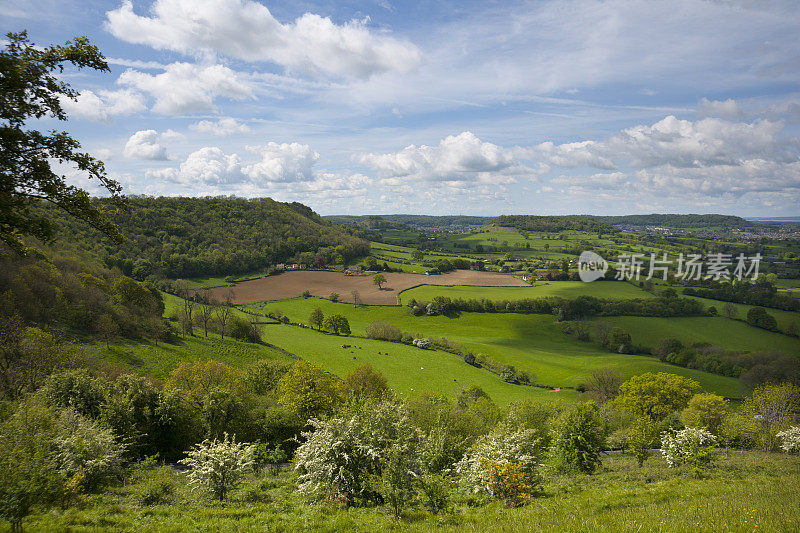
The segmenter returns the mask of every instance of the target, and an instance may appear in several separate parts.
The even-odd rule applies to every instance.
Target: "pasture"
[[[634,285],[626,282],[600,282],[586,283],[579,281],[556,281],[548,282],[538,281],[533,286],[512,287],[438,286],[426,284],[403,291],[400,296],[402,302],[406,303],[413,298],[419,301],[429,301],[436,296],[445,296],[453,299],[458,298],[464,299],[513,300],[548,297],[574,298],[580,296],[591,296],[599,298],[619,299],[640,298],[653,298],[652,294],[640,289]]]
[[[347,276],[340,272],[320,271],[289,271],[281,274],[238,283],[232,288],[220,288],[210,290],[211,295],[221,300],[232,290],[234,303],[246,303],[295,297],[307,290],[313,295],[326,298],[333,292],[339,293],[341,301],[353,302],[352,291],[357,291],[362,303],[374,305],[397,305],[397,294],[404,290],[423,283],[441,285],[527,286],[522,280],[506,274],[465,270],[458,270],[453,272],[432,276],[402,273],[384,273],[387,282],[380,290],[372,281],[373,275],[359,275]]]
[[[387,322],[419,337],[442,337],[460,343],[473,352],[486,355],[502,364],[509,364],[535,375],[537,383],[558,387],[578,385],[587,379],[592,370],[605,367],[614,367],[627,376],[650,371],[667,371],[690,377],[700,382],[705,389],[730,397],[740,397],[741,393],[738,380],[665,364],[650,356],[609,353],[592,344],[580,342],[562,333],[561,327],[552,315],[529,315],[509,313],[460,313],[457,317],[431,316],[412,317],[407,308],[399,307],[367,306],[356,307],[352,305],[311,298],[307,299],[298,298],[289,300],[268,302],[247,306],[262,312],[280,311],[293,321],[306,322],[312,310],[319,306],[325,315],[337,313],[347,317],[354,334],[363,335],[366,326],[376,320]],[[305,348],[302,341],[293,340],[279,328],[275,330],[268,326],[264,328],[264,340],[304,357],[314,341]],[[287,341],[297,347],[296,351],[288,347]]]

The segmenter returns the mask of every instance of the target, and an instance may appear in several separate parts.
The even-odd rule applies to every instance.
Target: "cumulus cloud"
[[[241,184],[246,178],[241,169],[241,158],[236,154],[226,155],[219,147],[204,147],[190,154],[180,166],[180,170],[177,176],[178,181],[187,184],[194,184],[218,186]]]
[[[260,160],[243,168],[243,172],[255,182],[285,182],[308,181],[314,178],[313,168],[319,158],[319,154],[311,149],[308,145],[296,143],[281,143],[270,142],[266,145],[247,147],[248,151],[260,155]]]
[[[250,0],[156,0],[150,8],[150,16],[136,15],[130,0],[126,0],[120,7],[107,13],[106,29],[119,39],[163,50],[172,50],[187,54],[220,54],[249,61],[267,61],[295,71],[331,73],[335,75],[365,78],[377,73],[388,71],[406,72],[420,63],[420,53],[413,44],[367,29],[368,19],[362,21],[354,20],[338,25],[329,18],[307,12],[292,23],[283,24],[274,17],[266,6]]]
[[[206,120],[203,120],[189,126],[191,130],[202,133],[208,133],[219,136],[226,137],[239,133],[250,133],[251,129],[245,124],[239,122],[233,118],[223,118],[214,122]]]
[[[61,104],[68,115],[96,122],[111,123],[113,116],[132,114],[146,109],[144,98],[140,93],[127,89],[114,91],[102,90],[96,93],[90,90],[84,90],[80,92],[75,100],[65,97],[60,98]]]
[[[724,101],[711,101],[706,98],[702,98],[698,104],[697,111],[697,115],[701,117],[716,117],[732,120],[743,118],[744,114],[738,103],[732,99],[728,99]]]
[[[124,148],[124,155],[129,158],[151,160],[168,160],[166,148],[158,142],[159,135],[157,131],[153,130],[142,130],[133,134],[128,140]]]
[[[526,175],[533,176],[537,171],[524,165],[517,159],[514,150],[483,141],[470,132],[466,131],[456,136],[446,136],[437,146],[419,145],[411,145],[398,152],[378,154],[372,153],[362,155],[357,158],[359,162],[375,169],[385,178],[404,178],[434,181],[445,181],[465,184],[469,182],[478,181],[489,182],[493,181],[510,183],[514,176]]]
[[[235,100],[242,100],[253,97],[253,90],[240,74],[220,64],[203,66],[181,62],[177,62],[166,66],[164,72],[152,75],[137,70],[129,69],[122,73],[116,82],[121,85],[132,87],[148,94],[156,100],[152,110],[162,114],[180,114],[189,112],[208,111],[216,111],[213,101],[217,96]]]

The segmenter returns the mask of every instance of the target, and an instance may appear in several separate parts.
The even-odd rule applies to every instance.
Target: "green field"
[[[412,298],[421,301],[429,301],[436,296],[444,296],[452,298],[502,300],[518,300],[526,298],[558,297],[565,298],[573,298],[584,295],[610,299],[649,298],[655,297],[650,293],[642,290],[632,284],[624,282],[602,282],[586,283],[579,281],[562,281],[546,282],[538,281],[531,287],[486,287],[464,286],[445,286],[423,285],[402,291],[399,296],[402,302],[409,302]]]
[[[741,394],[738,380],[665,364],[652,357],[609,353],[591,344],[579,342],[564,334],[553,316],[506,313],[461,313],[459,317],[432,316],[412,317],[407,308],[391,306],[364,306],[355,308],[351,305],[313,298],[306,299],[298,298],[252,305],[259,311],[280,311],[295,321],[306,322],[314,307],[320,307],[325,315],[337,313],[347,316],[354,334],[362,334],[367,325],[376,320],[384,321],[419,336],[443,337],[460,343],[473,352],[486,355],[503,364],[510,364],[534,374],[538,383],[557,387],[575,386],[585,381],[592,369],[611,366],[628,376],[650,371],[667,371],[687,376],[697,380],[707,389],[731,397],[737,397]],[[265,340],[306,358],[306,353],[311,350],[322,350],[320,363],[327,368],[324,358],[330,356],[311,339],[307,347],[297,340],[292,341],[295,349],[290,348],[285,334],[275,338],[267,326],[265,330]]]
[[[266,346],[243,342],[228,338],[221,340],[219,335],[209,333],[209,337],[205,338],[202,331],[196,330],[196,337],[186,336],[173,343],[160,342],[157,346],[150,341],[143,342],[123,341],[112,343],[109,350],[104,344],[87,345],[87,349],[96,360],[102,363],[111,363],[125,368],[129,368],[140,374],[150,375],[163,380],[180,362],[212,359],[239,368],[261,359],[270,359],[293,360],[279,350]]]
[[[622,328],[630,333],[635,344],[654,347],[659,339],[667,337],[679,338],[685,345],[697,342],[707,342],[734,351],[766,351],[775,350],[800,356],[800,339],[750,326],[743,322],[720,317],[673,317],[669,318],[651,317],[602,317],[594,319],[609,322]]]
[[[682,469],[669,469],[662,458],[654,455],[639,468],[630,455],[604,455],[602,468],[595,475],[561,475],[549,473],[544,477],[543,493],[522,508],[508,508],[498,502],[475,506],[456,493],[449,511],[434,515],[418,506],[407,510],[400,519],[394,519],[386,506],[336,508],[331,504],[306,502],[296,492],[297,483],[293,471],[283,471],[277,476],[251,474],[224,504],[203,493],[191,490],[183,474],[169,467],[138,470],[130,481],[92,496],[84,507],[58,508],[32,515],[23,522],[24,531],[115,531],[136,532],[219,531],[259,532],[264,531],[415,531],[482,531],[677,532],[709,532],[798,531],[800,527],[800,461],[791,455],[736,451],[720,459],[718,469],[697,480]],[[147,506],[140,503],[141,493],[157,479],[173,483],[176,494],[167,502]]]
[[[800,327],[800,313],[770,308],[766,308],[767,312],[775,318],[779,329],[785,332],[791,323],[796,322]],[[715,306],[720,316],[725,316],[724,307],[730,302],[692,296],[683,296],[685,297],[695,299],[703,303],[706,308]],[[731,303],[736,309],[736,314],[734,318],[742,321],[746,319],[747,312],[755,306],[743,304]]]

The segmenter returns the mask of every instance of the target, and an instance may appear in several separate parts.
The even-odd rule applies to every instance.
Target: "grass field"
[[[131,482],[91,497],[83,508],[55,509],[25,519],[24,531],[119,531],[140,533],[190,531],[328,531],[476,531],[683,532],[707,532],[798,531],[800,527],[800,459],[792,456],[754,452],[732,452],[729,458],[721,457],[718,468],[699,480],[691,477],[682,469],[668,469],[662,457],[652,456],[640,469],[629,455],[604,455],[602,468],[595,475],[545,475],[544,492],[522,508],[510,509],[498,503],[470,507],[463,496],[455,495],[450,510],[435,516],[417,506],[408,509],[399,520],[392,518],[387,506],[338,508],[326,504],[305,502],[296,492],[296,482],[293,471],[285,471],[274,477],[269,474],[250,475],[225,503],[212,500],[207,494],[191,491],[182,474],[168,467],[139,471]],[[176,492],[169,502],[148,506],[140,503],[140,497],[150,479],[172,482]]]
[[[460,343],[476,353],[484,354],[501,363],[514,365],[535,375],[538,383],[559,387],[577,385],[585,381],[592,369],[613,366],[628,376],[650,371],[667,371],[687,376],[697,380],[707,389],[732,398],[742,394],[737,380],[665,364],[652,357],[609,353],[591,344],[579,342],[563,334],[554,316],[505,313],[462,313],[457,317],[433,316],[412,317],[407,308],[388,306],[364,306],[355,308],[351,305],[310,298],[298,299],[255,304],[251,307],[261,311],[280,311],[295,321],[306,322],[314,307],[320,307],[325,315],[337,313],[347,316],[354,334],[363,334],[367,325],[376,320],[384,321],[419,336],[443,337]],[[316,344],[312,339],[306,347],[298,340],[294,341],[295,350],[283,344],[287,339],[270,337],[269,326],[265,330],[265,340],[302,356]],[[324,350],[319,353],[323,358],[327,356]],[[325,360],[320,358],[320,364],[325,364]]]
[[[767,312],[771,315],[775,317],[777,323],[780,330],[785,332],[791,323],[796,322],[800,327],[800,313],[770,308],[766,308]],[[724,307],[729,302],[691,296],[684,297],[695,299],[702,302],[706,308],[711,306],[715,306],[720,316],[724,316]],[[734,318],[745,321],[748,311],[755,306],[735,303],[732,304],[738,312]]]
[[[261,359],[271,359],[292,360],[286,354],[271,347],[242,342],[228,338],[221,340],[219,335],[210,333],[208,338],[203,337],[202,331],[196,331],[197,337],[184,337],[173,343],[160,343],[156,345],[149,341],[144,342],[122,341],[112,343],[109,350],[104,344],[91,345],[87,347],[94,358],[101,362],[110,363],[131,369],[138,373],[153,376],[163,380],[180,362],[212,359],[239,368]]]
[[[407,302],[413,299],[424,301],[429,301],[436,296],[444,296],[452,298],[474,299],[486,298],[492,300],[517,300],[525,298],[537,298],[555,296],[565,298],[573,298],[584,295],[600,298],[617,298],[621,299],[634,298],[653,298],[652,294],[626,282],[605,282],[586,283],[579,281],[566,281],[544,282],[538,281],[533,286],[521,287],[485,287],[455,286],[451,287],[441,286],[424,285],[405,290],[400,293],[401,302]]]
[[[654,347],[660,338],[671,337],[681,339],[684,344],[696,342],[706,342],[735,351],[764,351],[775,350],[800,356],[800,339],[750,326],[743,322],[720,317],[674,317],[670,318],[648,317],[603,317],[596,319],[610,322],[624,329],[630,333],[635,344]]]
[[[428,391],[454,398],[462,388],[478,385],[491,396],[494,401],[502,405],[524,398],[573,399],[577,394],[573,391],[551,392],[538,388],[507,384],[493,374],[466,364],[461,357],[446,352],[422,349],[397,343],[330,335],[299,327],[283,325],[269,325],[262,328],[264,341],[281,347],[341,377],[367,362],[385,375],[390,386],[402,397]],[[343,349],[342,345],[352,345]]]

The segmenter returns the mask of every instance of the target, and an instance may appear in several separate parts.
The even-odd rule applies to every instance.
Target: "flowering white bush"
[[[466,454],[455,466],[456,471],[469,489],[475,493],[486,493],[494,495],[492,479],[490,479],[491,469],[487,468],[488,465],[500,467],[512,463],[520,466],[525,470],[528,482],[534,492],[538,492],[541,485],[541,476],[538,470],[542,465],[538,460],[540,441],[535,430],[531,429],[510,430],[501,424],[498,428],[477,440],[470,453]]]
[[[295,453],[295,467],[299,472],[299,491],[306,496],[317,498],[333,498],[339,501],[351,502],[355,500],[365,500],[375,497],[374,477],[380,475],[389,450],[394,448],[413,456],[416,447],[417,433],[409,430],[411,426],[404,408],[400,405],[390,402],[384,402],[371,409],[357,412],[350,416],[342,416],[323,421],[315,419],[308,420],[314,431],[301,433],[306,440]]]
[[[253,446],[235,442],[235,436],[230,438],[226,432],[221,440],[205,440],[187,452],[187,458],[178,461],[192,469],[185,473],[188,477],[190,485],[204,487],[210,491],[222,501],[230,490],[236,487],[247,470],[252,466]]]
[[[703,428],[687,428],[673,433],[663,433],[661,442],[662,454],[670,467],[676,467],[685,464],[690,465],[697,476],[703,469],[712,464],[714,457],[713,453],[717,437]]]
[[[102,427],[96,422],[83,416],[73,409],[64,409],[57,419],[58,435],[54,437],[50,445],[55,462],[60,473],[68,478],[80,473],[83,478],[83,483],[87,489],[93,489],[116,476],[121,475],[123,464],[123,454],[126,448],[117,442],[112,431]]]
[[[782,432],[777,433],[777,436],[782,440],[781,449],[788,453],[800,453],[800,426],[794,426]]]
[[[414,339],[412,342],[413,345],[418,347],[422,349],[430,349],[431,345],[431,343],[429,339],[425,338],[417,338],[419,339]]]

